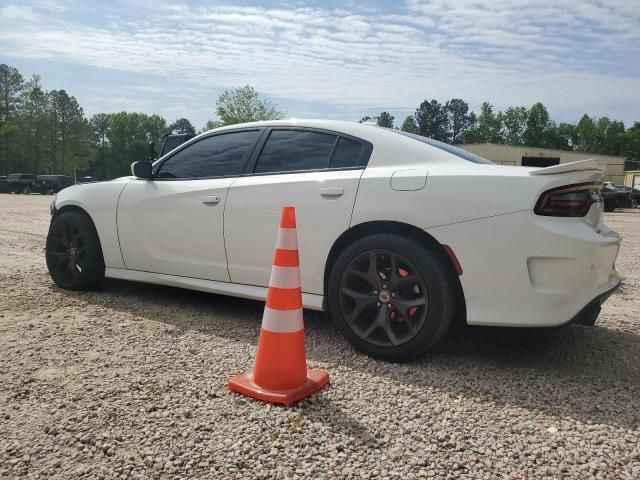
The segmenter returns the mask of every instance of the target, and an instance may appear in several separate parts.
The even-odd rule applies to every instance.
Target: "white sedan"
[[[497,165],[463,150],[430,139],[393,130],[349,122],[292,120],[242,124],[213,130],[197,136],[153,163],[139,162],[132,165],[133,176],[100,183],[75,185],[60,192],[52,205],[52,219],[46,246],[47,266],[56,285],[68,289],[92,289],[101,285],[104,277],[167,285],[254,299],[265,299],[282,205],[296,207],[304,307],[329,311],[338,328],[357,348],[377,358],[395,361],[410,359],[435,346],[456,319],[471,325],[538,327],[573,323],[594,324],[602,303],[621,281],[614,266],[622,237],[602,224],[601,184],[604,173],[596,162],[589,160],[540,169]]]

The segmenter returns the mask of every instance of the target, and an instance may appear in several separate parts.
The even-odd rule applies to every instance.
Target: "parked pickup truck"
[[[18,193],[29,194],[33,192],[36,185],[37,177],[36,175],[32,174],[16,173],[18,174],[9,174],[7,177],[7,188],[9,192],[14,193]]]
[[[41,194],[57,193],[63,189],[74,184],[74,182],[71,177],[63,175],[38,175],[33,190]]]

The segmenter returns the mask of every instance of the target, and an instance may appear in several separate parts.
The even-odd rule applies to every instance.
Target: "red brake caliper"
[[[418,307],[411,307],[408,311],[408,315],[411,317],[416,314],[417,308]],[[399,273],[401,277],[405,277],[409,275],[409,273],[407,270],[400,268],[399,269]]]

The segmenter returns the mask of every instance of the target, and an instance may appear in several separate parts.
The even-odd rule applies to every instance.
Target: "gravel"
[[[262,307],[261,303],[169,288],[112,281],[98,293],[66,292],[54,287],[46,272],[43,251],[51,197],[0,195],[0,478],[316,478],[510,478],[640,479],[640,268],[640,210],[616,212],[607,216],[608,224],[626,236],[617,267],[627,278],[623,288],[610,298],[595,328],[575,327],[547,330],[468,329],[448,339],[440,350],[415,363],[400,365],[378,362],[355,352],[322,315],[305,312],[309,364],[331,372],[331,386],[292,408],[270,406],[232,394],[226,388],[227,377],[252,366]]]

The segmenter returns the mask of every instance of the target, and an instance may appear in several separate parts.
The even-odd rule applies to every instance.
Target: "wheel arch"
[[[98,230],[93,219],[87,210],[77,205],[73,204],[67,204],[58,209],[56,209],[53,215],[52,220],[57,217],[63,213],[70,212],[77,212],[85,216],[89,219],[98,239],[100,250],[104,259],[104,252],[102,246],[102,241]]]
[[[411,224],[393,221],[370,221],[353,226],[341,234],[331,247],[325,265],[323,286],[324,290],[325,302],[328,294],[328,284],[331,271],[341,253],[352,243],[360,239],[371,235],[389,233],[405,236],[410,238],[427,248],[438,253],[449,269],[449,273],[457,293],[459,310],[456,316],[460,322],[466,323],[466,304],[463,289],[459,277],[456,265],[446,249],[451,247],[445,246],[427,232]]]

